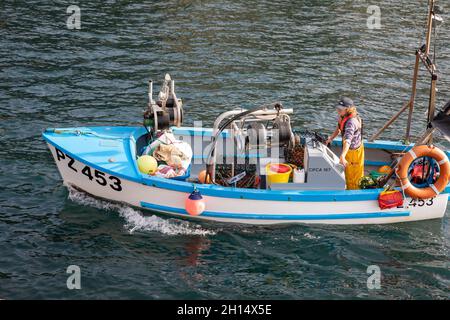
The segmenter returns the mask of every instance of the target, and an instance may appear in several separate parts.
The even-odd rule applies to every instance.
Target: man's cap
[[[341,110],[345,108],[350,107],[354,105],[353,100],[347,97],[342,97],[336,106],[335,105],[336,109],[337,109]]]

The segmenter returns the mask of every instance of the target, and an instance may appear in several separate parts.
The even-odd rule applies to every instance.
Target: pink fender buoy
[[[206,205],[205,201],[198,190],[195,189],[189,196],[185,201],[185,208],[188,213],[192,216],[197,216],[204,212]]]

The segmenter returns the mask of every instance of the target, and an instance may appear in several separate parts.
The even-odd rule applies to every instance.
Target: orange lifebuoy
[[[434,197],[444,190],[448,183],[450,172],[450,164],[447,155],[441,150],[434,146],[420,145],[412,148],[402,158],[397,168],[397,174],[400,180],[403,189],[408,196],[418,199],[425,199]],[[440,176],[436,182],[425,188],[418,188],[412,185],[408,178],[408,170],[412,162],[416,159],[424,156],[433,158],[438,164],[440,168]]]

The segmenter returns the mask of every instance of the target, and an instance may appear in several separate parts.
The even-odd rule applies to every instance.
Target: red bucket
[[[270,167],[270,171],[274,172],[275,173],[286,173],[290,171],[292,171],[291,170],[290,166],[283,164],[271,164]]]

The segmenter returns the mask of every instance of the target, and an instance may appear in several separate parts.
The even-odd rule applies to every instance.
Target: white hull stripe
[[[267,214],[259,213],[261,214],[215,212],[205,211],[199,216],[219,218],[242,219],[274,220],[323,220],[346,219],[361,219],[374,218],[397,217],[401,217],[410,216],[410,212],[408,211],[381,212],[359,213],[326,214],[282,214]],[[141,206],[145,208],[168,213],[183,214],[189,216],[185,209],[154,204],[145,202],[141,202]]]

